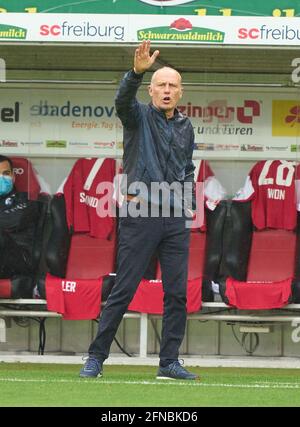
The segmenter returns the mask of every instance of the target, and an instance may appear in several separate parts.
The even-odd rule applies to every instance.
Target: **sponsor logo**
[[[89,143],[87,142],[69,142],[69,146],[85,147],[89,146]]]
[[[291,137],[300,136],[300,102],[297,100],[272,100],[272,136],[282,136]]]
[[[285,151],[289,149],[289,146],[267,146],[264,148],[268,151]]]
[[[40,25],[40,35],[44,37],[69,37],[74,38],[81,37],[79,38],[85,37],[101,39],[107,39],[124,40],[124,35],[125,29],[123,26],[105,25],[93,25],[88,22],[77,23],[76,25],[68,23],[68,21],[65,21],[60,24],[58,23],[52,25],[44,24]]]
[[[216,144],[215,146],[215,150],[218,151],[239,151],[240,149],[240,145],[236,144]]]
[[[200,135],[221,135],[225,136],[227,135],[231,136],[236,135],[253,135],[254,129],[253,127],[245,127],[235,126],[231,124],[220,124],[222,125],[217,124],[216,126],[198,126],[194,127],[195,134]]]
[[[183,41],[211,43],[223,43],[224,41],[225,33],[220,31],[208,28],[197,27],[193,27],[190,21],[184,18],[178,18],[169,25],[169,27],[165,26],[157,27],[152,27],[141,29],[137,31],[137,37],[139,41],[145,40],[164,41],[174,41],[178,42]]]
[[[115,142],[113,141],[111,142],[94,142],[94,147],[97,148],[113,148],[115,144]]]
[[[281,27],[277,27],[273,28],[269,27],[265,24],[264,24],[259,27],[249,28],[239,28],[237,37],[242,40],[248,40],[246,39],[257,40],[269,41],[286,40],[291,41],[296,40],[300,40],[300,29],[296,29],[292,28],[288,25],[282,25]]]
[[[13,171],[15,175],[23,175],[24,173],[24,169],[22,168],[13,168]]]
[[[290,148],[290,151],[293,152],[300,152],[300,145],[294,144],[292,144]]]
[[[47,140],[46,143],[46,147],[49,148],[66,148],[67,146],[67,141],[61,140]]]
[[[264,151],[264,149],[263,145],[255,144],[242,144],[241,147],[241,151],[251,151],[260,152]]]
[[[241,106],[236,106],[228,105],[228,101],[226,100],[214,100],[205,105],[193,105],[190,101],[185,105],[179,105],[178,110],[185,115],[191,118],[201,118],[204,123],[211,123],[215,120],[219,123],[230,123],[236,120],[244,124],[252,124],[254,117],[259,117],[261,113],[260,103],[255,100],[244,100],[243,105]]]
[[[90,105],[74,105],[68,100],[64,105],[51,104],[46,100],[40,100],[39,104],[35,104],[30,107],[30,112],[31,116],[35,116],[64,117],[95,117],[99,118],[104,116],[111,117],[115,114],[115,107],[106,105],[98,105],[94,106]]]
[[[1,140],[0,142],[0,146],[3,147],[8,147],[12,148],[14,147],[18,147],[19,143],[15,141],[5,140]]]
[[[22,142],[20,143],[22,147],[23,146],[40,146],[44,144],[41,140],[40,142]]]
[[[5,122],[19,122],[20,114],[20,103],[16,101],[13,107],[4,107],[0,108],[0,121]]]
[[[194,1],[195,0],[138,0],[140,1],[147,4],[157,6],[173,6],[182,4],[186,3],[190,3]]]
[[[26,39],[27,33],[27,29],[10,25],[0,24],[0,39]]]
[[[122,141],[118,141],[117,144],[116,148],[120,150],[123,150],[123,142]]]
[[[215,147],[214,144],[210,143],[195,143],[195,147],[193,147],[197,150],[206,151],[214,151]]]

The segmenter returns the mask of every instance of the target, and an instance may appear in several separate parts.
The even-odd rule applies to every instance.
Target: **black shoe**
[[[159,367],[157,375],[157,379],[169,379],[188,380],[195,380],[199,378],[198,375],[188,372],[182,365],[179,361],[175,361],[165,367]]]

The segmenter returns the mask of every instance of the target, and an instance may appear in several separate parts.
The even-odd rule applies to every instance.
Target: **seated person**
[[[26,275],[30,275],[34,272],[33,259],[33,252],[36,224],[38,220],[39,211],[37,202],[28,199],[28,194],[23,192],[18,192],[14,185],[15,177],[14,178],[13,165],[11,159],[0,154],[0,278],[10,278],[18,274]]]

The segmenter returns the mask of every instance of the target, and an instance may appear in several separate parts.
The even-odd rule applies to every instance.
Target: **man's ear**
[[[148,92],[150,96],[151,97],[152,97],[153,91],[152,92],[152,87],[150,84],[148,87]]]

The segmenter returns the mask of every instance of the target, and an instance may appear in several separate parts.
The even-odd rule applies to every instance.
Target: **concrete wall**
[[[189,320],[187,324],[186,336],[181,348],[181,355],[198,356],[220,355],[225,356],[251,356],[251,352],[257,343],[256,338],[253,334],[248,334],[244,346],[241,345],[242,335],[239,331],[239,325],[230,325],[225,322]],[[60,354],[71,355],[86,354],[90,343],[96,333],[97,325],[95,321],[64,321],[60,319],[48,318],[46,322],[46,339],[45,354]],[[259,342],[252,356],[273,357],[300,357],[300,338],[299,327],[287,322],[281,324],[277,322],[271,325],[269,333],[258,333]],[[17,325],[12,318],[11,327],[7,327],[7,343],[0,343],[0,354],[14,353],[23,354],[32,353],[37,354],[39,343],[39,324],[31,318],[26,327]],[[136,356],[139,354],[139,319],[123,319],[116,336],[122,347],[129,353]],[[160,334],[161,319],[155,318],[152,324],[149,319],[148,326],[148,356],[159,355],[159,343],[156,337],[153,325]],[[123,354],[114,341],[111,350],[111,354]],[[234,337],[233,328],[239,341]]]

